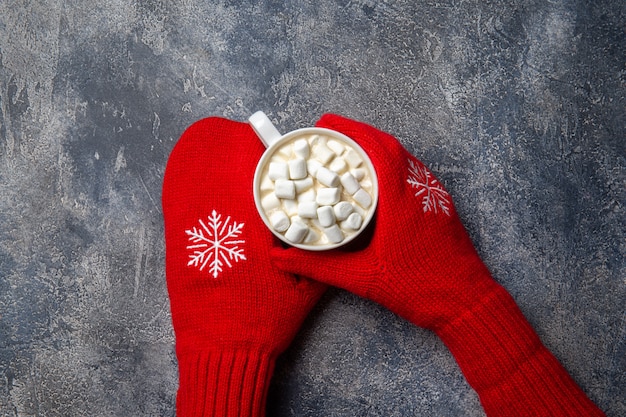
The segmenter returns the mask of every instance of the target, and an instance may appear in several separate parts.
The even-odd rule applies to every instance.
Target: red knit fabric
[[[264,148],[249,125],[218,118],[208,118],[197,122],[186,130],[171,153],[164,177],[162,201],[165,225],[166,253],[166,273],[179,365],[179,389],[177,399],[177,416],[264,416],[265,400],[276,357],[287,348],[307,314],[324,291],[325,285],[306,279],[300,279],[276,269],[270,262],[269,251],[276,242],[259,217],[253,201],[252,182],[255,168]]]
[[[379,203],[372,235],[366,247],[315,253],[294,249],[276,249],[272,251],[273,259],[282,269],[314,278],[376,301],[417,325],[434,330],[450,349],[471,386],[477,391],[488,416],[599,416],[604,415],[585,395],[554,357],[543,345],[507,292],[493,280],[477,253],[456,212],[449,194],[425,166],[402,147],[395,138],[368,125],[333,115],[324,115],[316,125],[344,133],[360,144],[372,159],[379,179]]]

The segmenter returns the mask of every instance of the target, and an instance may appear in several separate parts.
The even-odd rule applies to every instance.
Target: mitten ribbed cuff
[[[439,336],[450,349],[470,385],[475,389],[488,416],[518,416],[536,417],[583,416],[588,417],[605,415],[588,398],[558,361],[541,342],[511,296],[502,287],[498,287],[478,305],[436,331]]]
[[[179,364],[180,384],[177,396],[177,417],[261,417],[265,415],[267,391],[274,368],[276,357],[262,352],[245,350],[203,350],[179,354]]]

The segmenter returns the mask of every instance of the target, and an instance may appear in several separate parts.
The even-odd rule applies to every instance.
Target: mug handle
[[[250,116],[248,120],[251,125],[259,138],[264,144],[266,148],[270,146],[275,142],[282,136],[267,116],[263,111],[258,111]]]

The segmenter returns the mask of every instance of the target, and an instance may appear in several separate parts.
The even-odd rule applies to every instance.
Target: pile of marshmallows
[[[318,245],[337,244],[358,231],[372,206],[373,187],[371,174],[359,153],[349,145],[330,138],[314,134],[299,137],[278,148],[265,168],[260,186],[261,194],[261,205],[272,228],[283,236],[287,241],[295,244]]]

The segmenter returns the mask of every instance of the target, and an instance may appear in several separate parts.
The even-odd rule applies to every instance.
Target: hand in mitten
[[[542,344],[506,290],[494,281],[478,255],[456,212],[449,194],[427,168],[390,135],[365,124],[333,115],[324,115],[316,125],[338,131],[354,139],[369,155],[377,172],[379,184],[379,202],[371,241],[364,249],[353,251],[306,252],[298,249],[274,249],[271,253],[276,264],[284,270],[308,276],[345,289],[379,303],[415,324],[435,331],[451,350],[468,381],[478,393],[488,416],[590,416],[603,415],[585,395],[553,356]]]
[[[256,164],[265,149],[249,125],[218,118],[208,118],[197,122],[187,129],[176,145],[169,159],[164,178],[162,203],[164,212],[166,247],[166,273],[179,367],[179,387],[177,399],[177,416],[264,416],[267,390],[277,356],[287,348],[307,314],[326,288],[323,284],[306,279],[299,279],[274,267],[270,262],[269,251],[276,242],[259,217],[253,201],[252,182]]]

